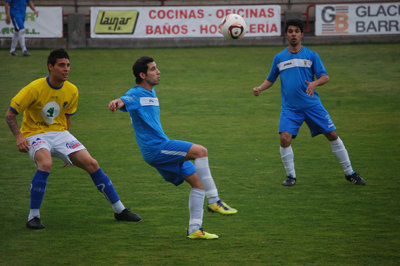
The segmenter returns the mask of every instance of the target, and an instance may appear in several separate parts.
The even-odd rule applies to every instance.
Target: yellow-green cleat
[[[188,234],[187,237],[189,239],[202,239],[209,240],[218,239],[219,237],[218,235],[205,232],[202,227],[200,229],[196,231],[191,234]]]
[[[215,212],[219,213],[223,215],[232,215],[237,213],[238,212],[236,209],[232,208],[224,202],[223,202],[220,200],[216,201],[218,202],[212,204],[208,204],[208,211],[211,212]]]

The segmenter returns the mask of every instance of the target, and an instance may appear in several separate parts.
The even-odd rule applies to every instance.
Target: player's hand
[[[18,134],[16,138],[17,140],[17,146],[20,152],[25,152],[25,153],[29,151],[29,147],[30,145],[28,140],[21,134],[19,134],[19,136]]]
[[[120,99],[115,99],[117,100],[110,101],[109,105],[108,106],[109,110],[113,112],[117,110],[118,109],[122,108],[124,106],[124,102]]]
[[[39,14],[37,10],[34,11],[34,12],[36,16],[37,18]]]
[[[253,93],[255,96],[259,96],[261,92],[261,88],[260,87],[257,87],[253,88]]]
[[[306,90],[307,96],[312,96],[313,98],[314,94],[314,93],[316,86],[314,82],[305,81],[308,86]]]
[[[9,16],[7,16],[6,19],[6,23],[7,25],[10,24],[11,20]]]

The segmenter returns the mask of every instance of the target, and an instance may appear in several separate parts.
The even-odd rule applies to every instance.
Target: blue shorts
[[[308,126],[310,130],[311,136],[313,137],[319,134],[327,133],[336,130],[333,122],[329,114],[325,108],[321,104],[314,107],[306,110],[300,111],[282,110],[281,112],[279,126],[279,133],[286,132],[290,133],[295,139],[301,126],[305,121]]]
[[[15,15],[10,14],[11,20],[13,24],[14,28],[17,31],[22,30],[26,27],[24,27],[25,17],[17,16],[13,16]]]
[[[193,143],[177,140],[170,140],[165,143],[159,153],[149,162],[148,162],[151,166],[155,167],[165,180],[172,183],[177,186],[183,183],[184,178],[188,177],[196,172],[194,165],[191,161],[186,161],[186,155],[190,148],[192,147]]]

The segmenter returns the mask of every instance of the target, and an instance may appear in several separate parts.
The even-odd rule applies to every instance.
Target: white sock
[[[191,192],[189,196],[189,214],[190,212],[189,228],[188,233],[190,234],[200,229],[202,224],[203,218],[203,208],[205,195],[205,191],[200,189],[192,188]]]
[[[17,32],[15,31],[13,36],[12,39],[10,53],[15,52],[17,45],[18,44],[19,32]]]
[[[281,159],[285,169],[287,176],[291,176],[295,178],[296,176],[295,170],[294,167],[294,156],[293,151],[291,145],[285,148],[281,146],[280,147]]]
[[[27,49],[26,50],[25,39],[25,29],[21,30],[19,32],[19,41],[22,51],[26,51]]]
[[[332,149],[332,151],[335,155],[339,161],[342,166],[344,171],[346,175],[350,175],[354,172],[353,171],[350,160],[348,154],[348,153],[341,139],[339,137],[335,140],[330,142]]]
[[[205,194],[206,194],[208,200],[208,204],[212,204],[218,201],[219,200],[218,191],[215,184],[213,179],[209,168],[208,157],[203,157],[194,160],[194,163],[197,174],[205,190]]]
[[[28,216],[28,221],[29,221],[34,218],[36,217],[40,218],[40,210],[38,209],[30,209],[30,212]]]
[[[120,213],[125,209],[125,207],[120,200],[118,201],[113,204],[112,203],[112,208],[114,212],[115,213],[119,214]]]

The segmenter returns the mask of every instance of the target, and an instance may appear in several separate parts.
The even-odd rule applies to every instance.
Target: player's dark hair
[[[285,33],[287,33],[289,26],[295,26],[299,28],[302,33],[304,32],[304,26],[303,22],[299,19],[291,19],[287,21],[286,20]]]
[[[154,60],[154,59],[150,57],[146,56],[142,56],[135,62],[132,68],[133,73],[136,79],[136,84],[140,84],[143,80],[140,76],[140,73],[145,73],[146,75],[148,68],[148,64],[155,61]]]
[[[52,51],[49,55],[47,60],[47,64],[52,64],[50,65],[54,66],[58,58],[59,59],[63,59],[65,58],[69,60],[69,58],[68,54],[65,50],[61,48],[62,49],[56,49]]]

